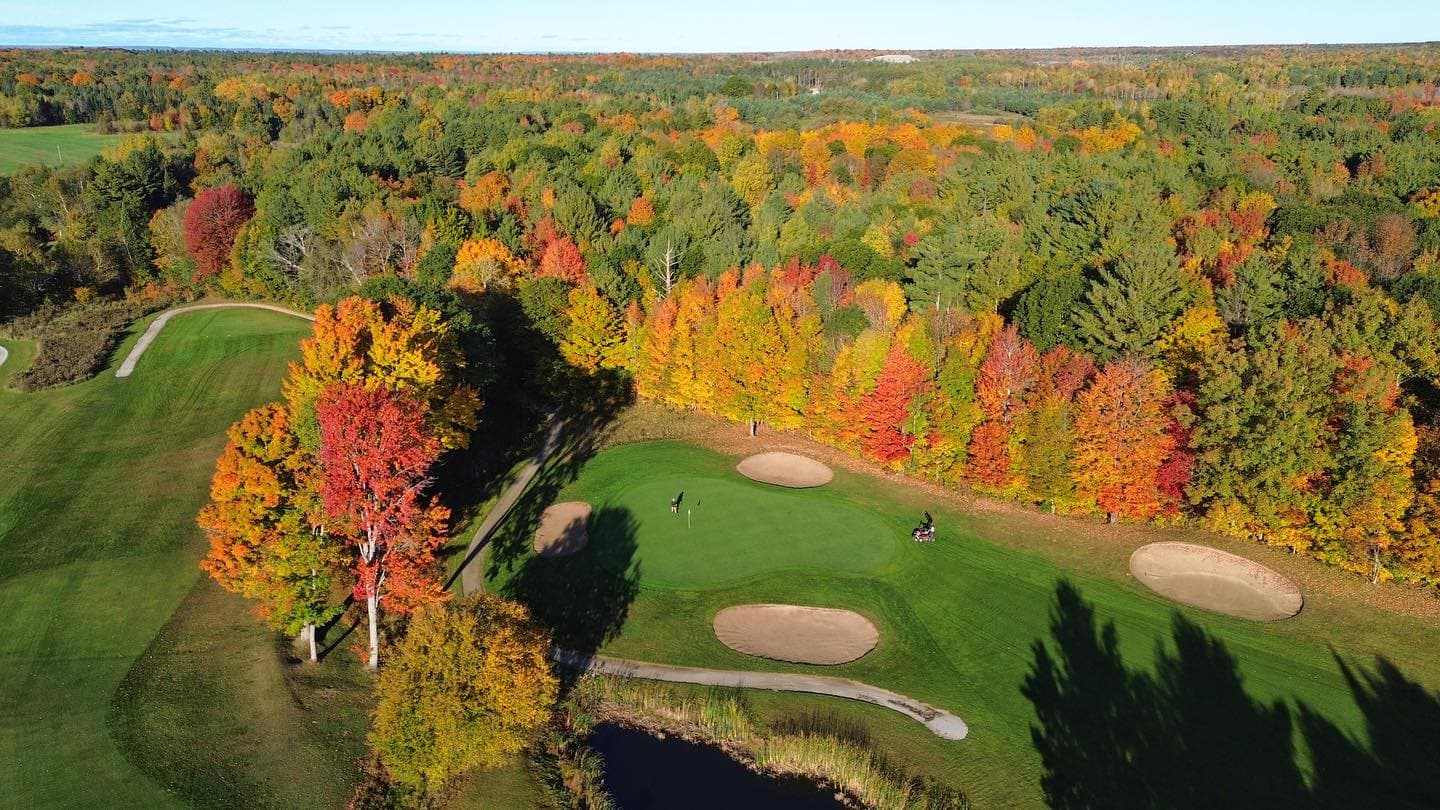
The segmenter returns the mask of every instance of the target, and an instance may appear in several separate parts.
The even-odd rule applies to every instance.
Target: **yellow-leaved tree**
[[[412,618],[405,636],[396,646],[377,680],[378,701],[368,741],[392,781],[425,795],[437,794],[453,779],[475,768],[494,768],[523,749],[550,719],[559,686],[546,658],[551,634],[533,621],[524,606],[491,594],[478,594],[461,603],[444,603],[422,608]]]
[[[613,304],[591,284],[572,289],[569,294],[566,315],[568,327],[560,346],[561,353],[567,362],[588,372],[594,372],[599,369],[614,369],[624,366],[625,334],[619,314]]]

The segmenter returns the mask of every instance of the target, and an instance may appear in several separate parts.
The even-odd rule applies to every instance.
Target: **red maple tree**
[[[908,457],[916,436],[906,434],[905,426],[913,399],[928,385],[929,375],[926,369],[906,352],[902,344],[897,340],[890,350],[877,380],[875,389],[861,400],[861,416],[867,430],[862,440],[862,450],[874,459],[888,465],[895,465]]]
[[[186,247],[197,263],[194,280],[199,281],[219,274],[229,261],[236,237],[255,212],[249,197],[235,185],[227,184],[202,191],[186,209],[183,221],[183,230]]]
[[[355,549],[356,599],[366,602],[369,620],[369,667],[378,667],[378,613],[382,598],[386,608],[405,613],[424,603],[443,600],[445,594],[435,574],[435,549],[443,543],[448,509],[429,503],[422,495],[430,481],[427,473],[440,452],[440,442],[426,430],[425,404],[406,394],[352,384],[337,384],[327,387],[316,404],[320,430],[321,495],[326,515],[335,522],[331,529],[348,537]]]

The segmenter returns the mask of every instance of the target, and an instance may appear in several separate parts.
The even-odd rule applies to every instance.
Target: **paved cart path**
[[[268,310],[308,320],[314,321],[314,315],[271,304],[244,302],[223,302],[182,306],[164,311],[152,321],[148,328],[128,354],[117,370],[115,376],[120,379],[130,376],[139,360],[168,322],[173,316],[199,310],[242,307]]]
[[[960,717],[888,690],[845,678],[803,674],[723,670],[687,667],[628,660],[603,656],[589,656],[557,648],[550,653],[552,660],[571,668],[610,675],[703,685],[801,692],[838,697],[866,702],[901,713],[923,724],[939,738],[962,741],[968,734],[968,726]]]

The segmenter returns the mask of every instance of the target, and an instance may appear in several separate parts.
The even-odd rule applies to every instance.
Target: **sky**
[[[96,0],[0,0],[0,45],[492,52],[697,52],[807,50],[828,48],[919,49],[1023,48],[1090,46],[1404,42],[1440,39],[1440,1],[1434,0],[1117,0],[951,0],[709,0],[431,0],[349,0],[121,0],[107,3]]]

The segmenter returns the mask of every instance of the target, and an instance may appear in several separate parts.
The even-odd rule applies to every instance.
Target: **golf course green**
[[[832,485],[798,492],[749,482],[732,469],[737,459],[689,444],[660,441],[615,446],[591,458],[553,499],[587,501],[595,507],[590,545],[566,560],[542,560],[530,554],[492,561],[493,586],[533,604],[542,617],[617,625],[594,617],[607,610],[624,616],[618,633],[606,633],[600,651],[617,657],[699,667],[818,673],[848,677],[896,691],[960,715],[971,726],[968,740],[942,741],[915,724],[870,707],[789,695],[766,696],[759,702],[767,716],[785,718],[784,704],[835,713],[864,727],[880,749],[962,786],[979,807],[1042,805],[1040,761],[1030,735],[1037,711],[1020,689],[1035,661],[1034,644],[1056,645],[1049,625],[1061,582],[1072,585],[1118,633],[1116,651],[1132,668],[1150,669],[1159,649],[1171,650],[1176,615],[1190,621],[1235,657],[1240,685],[1255,701],[1305,707],[1363,741],[1365,718],[1336,660],[1368,667],[1382,654],[1410,679],[1433,687],[1440,682],[1440,664],[1424,643],[1436,630],[1424,620],[1388,615],[1348,600],[1317,595],[1297,618],[1275,623],[1255,623],[1171,604],[1125,574],[1129,546],[1097,552],[1012,521],[941,508],[900,483],[837,471]],[[829,667],[786,664],[736,653],[715,640],[709,622],[724,607],[750,603],[785,603],[855,610],[870,618],[881,631],[878,648],[853,663]],[[593,583],[574,597],[590,605],[556,613],[547,603],[560,597],[567,577],[579,583],[586,568],[616,591],[608,595]],[[940,531],[937,543],[916,544],[908,536],[924,510],[933,511]],[[669,514],[668,499],[684,489],[681,515]],[[1248,740],[1236,739],[1234,756],[1244,757]],[[508,531],[524,532],[525,511]]]
[[[826,567],[836,572],[864,574],[881,568],[897,549],[893,530],[874,513],[854,507],[838,498],[802,493],[743,480],[681,475],[636,485],[601,503],[630,511],[648,544],[644,558],[646,581],[657,586],[682,588],[715,586],[766,574]],[[678,492],[685,493],[677,513],[671,514],[667,505]],[[595,541],[606,543],[603,527]]]
[[[195,521],[228,426],[249,408],[277,397],[285,368],[310,326],[292,317],[255,310],[214,310],[177,317],[158,339],[133,377],[117,380],[110,370],[75,386],[31,394],[0,389],[0,614],[0,763],[0,807],[164,807],[184,804],[153,777],[168,770],[174,780],[190,778],[169,765],[171,761],[208,755],[202,746],[231,747],[225,756],[275,765],[256,782],[256,790],[279,785],[331,803],[308,785],[335,785],[342,804],[348,780],[318,777],[334,766],[324,746],[255,733],[269,716],[291,710],[283,682],[257,682],[247,655],[274,662],[274,643],[239,601],[213,587],[196,566],[205,546]],[[184,750],[159,750],[144,739],[152,721],[200,724],[206,719],[187,712],[176,719],[150,714],[174,710],[137,693],[126,676],[143,656],[150,670],[179,662],[190,669],[182,685],[214,704],[241,687],[247,691],[245,704],[204,731],[182,737]],[[227,633],[199,632],[178,645],[159,636],[182,606],[204,603]],[[12,377],[34,353],[28,344],[10,343],[11,357],[0,370],[0,380]],[[147,323],[142,319],[114,355],[121,358]],[[191,800],[210,791],[206,785],[188,785],[177,792]],[[123,716],[123,746],[110,726]],[[256,750],[267,745],[286,748],[273,757]]]

